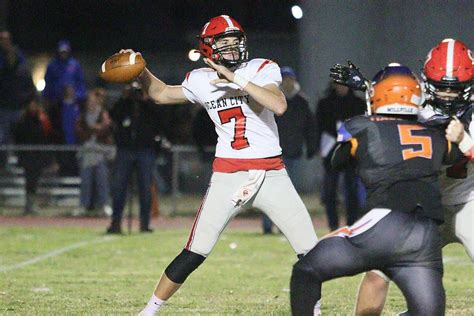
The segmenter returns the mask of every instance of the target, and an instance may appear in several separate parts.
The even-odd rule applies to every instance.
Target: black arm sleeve
[[[447,165],[451,165],[455,164],[459,162],[465,158],[464,154],[461,152],[457,144],[451,143],[451,147],[452,145],[450,152],[446,151],[444,156],[443,159],[443,164]]]
[[[352,160],[351,151],[352,147],[352,143],[350,142],[346,142],[338,144],[334,151],[331,159],[331,163],[332,167],[336,170],[341,170],[349,166]]]

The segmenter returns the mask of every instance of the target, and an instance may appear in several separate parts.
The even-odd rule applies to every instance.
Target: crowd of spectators
[[[4,29],[0,33],[0,145],[14,141],[19,144],[43,144],[82,145],[86,150],[82,151],[36,152],[18,152],[19,164],[24,169],[26,184],[25,214],[37,213],[36,190],[39,178],[46,172],[57,172],[59,176],[79,176],[81,180],[80,206],[71,213],[76,216],[107,214],[113,218],[108,233],[120,233],[122,216],[132,175],[136,172],[140,209],[140,228],[142,232],[150,232],[150,210],[156,198],[156,185],[161,192],[169,189],[169,175],[156,176],[156,160],[159,154],[167,160],[171,160],[169,152],[162,149],[164,144],[195,144],[205,174],[210,177],[213,153],[205,150],[216,145],[217,136],[205,109],[188,106],[158,107],[152,104],[137,82],[127,85],[118,101],[108,104],[107,87],[101,82],[88,87],[80,62],[73,57],[71,43],[66,40],[59,41],[54,56],[48,64],[45,76],[45,87],[40,97],[36,92],[26,58],[22,51],[13,44],[11,33]],[[334,147],[337,127],[342,121],[365,112],[365,103],[346,87],[334,85],[330,86],[327,95],[317,103],[315,115],[300,87],[295,71],[289,67],[282,67],[282,90],[287,100],[289,110],[282,116],[276,118],[283,152],[283,159],[290,177],[298,190],[298,176],[302,170],[302,159],[312,159],[316,154],[321,158],[324,174],[321,200],[326,209],[329,228],[334,229],[339,226],[338,205],[339,177],[343,176],[347,223],[351,224],[357,216],[357,212],[363,202],[363,192],[357,178],[350,169],[342,174],[331,169],[329,160]],[[263,216],[263,233],[272,233],[272,222]],[[103,145],[116,145],[116,153],[102,150]],[[0,151],[0,168],[5,166],[6,151]]]
[[[26,61],[25,55],[18,47],[13,44],[12,36],[8,30],[0,30],[0,145],[4,145],[10,143],[12,139],[11,131],[14,125],[20,118],[22,110],[26,108],[30,101],[34,96],[36,91],[32,80],[31,73]],[[3,170],[6,162],[6,151],[0,151],[0,166]]]

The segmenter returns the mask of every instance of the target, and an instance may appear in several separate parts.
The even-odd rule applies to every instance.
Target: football
[[[111,56],[105,60],[102,64],[100,73],[100,77],[106,81],[110,82],[123,83],[130,82],[135,78],[145,69],[146,63],[144,59],[141,54],[130,50],[128,51],[122,51]]]

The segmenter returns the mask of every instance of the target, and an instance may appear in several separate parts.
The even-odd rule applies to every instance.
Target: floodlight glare
[[[291,9],[292,14],[295,19],[301,19],[303,16],[303,11],[301,7],[297,5],[293,5]]]
[[[194,62],[199,60],[201,56],[201,54],[195,49],[191,49],[188,53],[188,58],[192,61]]]
[[[36,90],[39,92],[43,91],[45,87],[46,84],[44,79],[40,79],[36,84]]]

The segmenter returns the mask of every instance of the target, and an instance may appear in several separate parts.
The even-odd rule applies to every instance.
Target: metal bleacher
[[[37,194],[43,198],[48,200],[48,204],[55,206],[79,206],[80,184],[81,181],[79,177],[62,177],[53,174],[51,175],[45,175],[40,178],[38,185]],[[3,206],[11,206],[20,207],[24,205],[25,201],[25,185],[24,170],[17,165],[17,156],[10,154],[8,160],[5,170],[0,176],[0,204]]]

